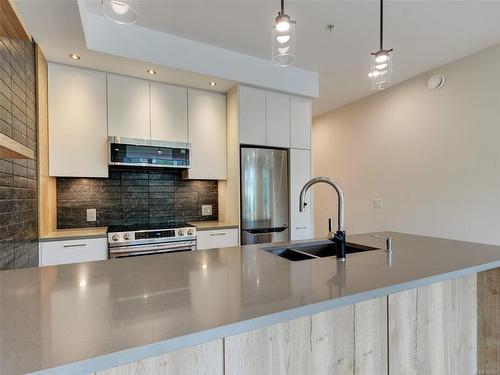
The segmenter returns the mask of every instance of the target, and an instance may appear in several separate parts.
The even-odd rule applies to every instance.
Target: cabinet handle
[[[66,245],[62,246],[65,248],[80,247],[85,247],[88,245],[84,243],[80,244],[76,244]]]
[[[214,236],[223,236],[227,234],[228,233],[223,232],[221,233],[212,233],[209,235]]]
[[[305,226],[301,226],[303,227],[295,227],[295,229],[306,229],[309,227]]]

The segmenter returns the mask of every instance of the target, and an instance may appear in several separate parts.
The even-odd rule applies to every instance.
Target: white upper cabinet
[[[267,133],[266,142],[266,146],[281,147],[286,148],[290,147],[290,96],[288,95],[274,92],[266,92],[266,135]]]
[[[49,139],[49,176],[74,177],[108,177],[107,126],[106,95],[106,75],[97,71],[89,70],[54,64],[48,65]]]
[[[154,82],[150,82],[151,104],[151,139],[176,142],[188,142],[187,105],[187,88]]]
[[[184,176],[190,179],[202,179],[221,180],[226,179],[226,96],[222,94],[199,90],[188,89],[188,139],[191,145],[191,168],[186,171]]]
[[[239,136],[241,144],[256,145],[266,145],[266,91],[244,86],[239,86]]]
[[[128,77],[113,75],[107,75],[108,93],[108,132],[110,136],[118,136],[131,138],[150,139],[151,133],[150,129],[151,125],[150,116],[150,93],[149,81],[142,80]]]
[[[290,149],[290,236],[291,240],[312,239],[311,216],[311,210],[313,206],[310,194],[310,191],[306,194],[305,199],[307,206],[302,213],[299,210],[299,202],[300,192],[305,183],[311,179],[311,152],[308,150],[294,149]]]
[[[311,149],[311,130],[312,120],[311,101],[305,98],[243,86],[239,86],[238,90],[239,101],[238,105],[239,117],[239,134],[240,144],[286,148]]]
[[[311,149],[311,133],[312,121],[311,100],[305,98],[292,96],[290,100],[290,105],[291,137],[291,143],[289,147],[303,149]]]

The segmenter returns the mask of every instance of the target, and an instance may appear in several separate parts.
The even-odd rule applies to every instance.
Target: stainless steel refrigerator
[[[288,151],[280,149],[241,147],[241,241],[242,245],[251,244],[284,241],[289,240],[289,222]]]

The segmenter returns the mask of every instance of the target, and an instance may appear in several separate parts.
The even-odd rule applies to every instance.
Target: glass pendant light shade
[[[104,15],[113,21],[120,24],[132,24],[137,21],[138,15],[138,0],[102,0],[102,7]]]
[[[393,81],[393,55],[392,50],[382,50],[371,54],[370,59],[370,72],[368,75],[371,81],[371,86],[372,90],[382,90],[392,85]]]
[[[295,24],[288,16],[284,15],[285,16],[278,16],[273,26],[271,34],[272,55],[272,59],[275,65],[285,67],[291,65],[295,62],[296,56]],[[288,17],[284,21],[282,17]]]
[[[393,49],[383,49],[383,0],[380,0],[380,18],[379,51],[370,54],[370,70],[368,77],[370,78],[372,90],[382,90],[391,86],[393,82]]]

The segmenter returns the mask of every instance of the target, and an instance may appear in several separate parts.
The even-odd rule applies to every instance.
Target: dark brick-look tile
[[[37,201],[37,165],[36,160],[10,160],[0,159],[0,270],[18,268],[33,267],[38,265]],[[35,71],[34,44],[29,42],[13,40],[4,36],[0,38],[0,133],[11,137],[36,152],[36,124]]]
[[[117,168],[111,167],[108,179],[76,178],[57,178],[58,228],[69,228],[94,226],[156,224],[179,225],[187,221],[218,220],[218,181],[206,181],[182,180],[180,172],[164,170],[147,170],[128,168]],[[87,208],[97,208],[97,220],[94,224],[86,222],[86,212]],[[201,216],[201,204],[211,204],[213,212],[212,216]],[[3,167],[0,163],[0,174]]]

